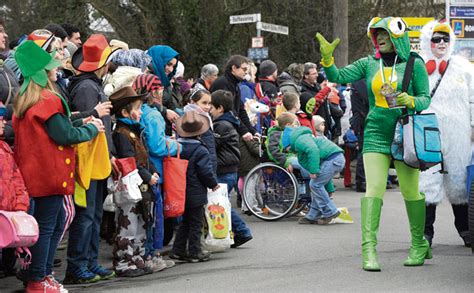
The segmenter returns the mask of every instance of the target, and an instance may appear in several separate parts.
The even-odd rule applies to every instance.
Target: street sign
[[[464,18],[466,19],[451,19],[451,25],[453,29],[456,36],[456,37],[461,38],[474,38],[474,19],[468,18]]]
[[[465,18],[474,18],[474,7],[467,7],[451,6],[450,9],[450,17]]]
[[[289,34],[289,30],[287,26],[284,26],[273,24],[262,22],[258,21],[260,22],[257,22],[257,30],[259,29],[263,31],[266,31],[281,34],[287,35]]]
[[[264,47],[262,48],[249,48],[248,51],[248,58],[255,60],[263,59],[267,59],[268,57],[268,51],[269,53],[268,47]]]
[[[449,1],[451,5],[474,5],[474,0],[451,0]],[[447,1],[446,3],[448,3]]]
[[[252,48],[262,48],[264,46],[264,42],[263,37],[253,37],[252,40]]]
[[[257,22],[261,20],[261,14],[259,13],[255,14],[237,15],[229,16],[230,24],[236,24],[253,23]]]

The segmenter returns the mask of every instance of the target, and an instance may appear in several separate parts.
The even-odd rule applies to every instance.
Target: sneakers
[[[335,214],[331,216],[326,218],[322,218],[317,220],[317,224],[322,225],[326,225],[330,224],[332,220],[338,217],[338,216],[342,213],[338,210]]]
[[[122,277],[132,278],[142,276],[148,274],[142,269],[136,268],[134,269],[129,269],[121,271],[115,271],[117,272],[117,276]]]
[[[175,262],[171,260],[165,260],[160,256],[154,256],[152,259],[151,256],[148,256],[146,261],[145,262],[145,266],[149,268],[154,272],[158,272],[164,270],[164,269],[173,267],[175,264]]]
[[[169,256],[170,258],[178,261],[187,261],[187,256],[184,254],[182,254],[171,252],[170,251]]]
[[[79,269],[78,269],[74,272],[67,271],[66,274],[65,278],[63,282],[65,284],[81,284],[94,283],[102,279],[101,278],[100,276],[93,273],[86,268],[81,268]]]
[[[236,248],[253,239],[253,236],[249,235],[250,236],[242,236],[236,235],[234,238],[234,244],[231,245],[231,248]]]
[[[112,270],[107,269],[99,265],[95,265],[95,266],[89,268],[89,271],[99,276],[100,278],[100,280],[107,280],[115,278],[116,275],[114,271]]]
[[[298,220],[298,224],[317,224],[317,220],[311,220],[305,217],[303,217]]]
[[[209,252],[202,252],[197,255],[190,255],[187,257],[187,261],[191,263],[204,262],[210,260],[211,253]]]
[[[55,286],[50,284],[46,277],[42,280],[38,281],[29,281],[26,288],[25,292],[28,293],[59,293],[61,292],[59,288]]]
[[[50,276],[46,276],[45,279],[49,284],[58,288],[60,293],[68,293],[68,290],[64,288],[64,286],[57,281],[54,277],[53,275],[48,275]]]

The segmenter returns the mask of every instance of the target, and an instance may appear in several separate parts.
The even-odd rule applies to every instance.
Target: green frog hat
[[[56,51],[48,53],[34,42],[29,40],[22,43],[16,50],[15,55],[15,59],[23,76],[24,80],[20,90],[20,96],[24,93],[31,81],[32,81],[44,88],[46,86],[48,79],[48,75],[47,70],[51,70],[60,66],[61,66],[61,62],[54,58]]]
[[[376,35],[375,31],[378,29],[383,29],[387,31],[394,46],[395,51],[399,57],[401,59],[406,62],[410,55],[410,43],[408,35],[408,28],[405,22],[399,17],[387,17],[385,18],[375,17],[368,23],[367,34],[372,41],[374,45],[375,53],[375,58],[377,59],[381,58],[381,54],[376,40]]]

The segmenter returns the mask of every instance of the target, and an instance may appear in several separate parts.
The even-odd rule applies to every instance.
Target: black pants
[[[462,204],[460,205],[452,205],[452,208],[455,220],[454,223],[457,230],[460,236],[464,236],[468,233],[469,229],[468,220],[468,204]],[[425,235],[432,238],[434,237],[434,229],[433,225],[435,221],[436,217],[436,204],[428,204],[426,207]]]
[[[362,151],[363,147],[363,143],[364,139],[363,134],[358,135],[358,142],[359,148],[357,156],[356,175],[355,179],[358,186],[364,186],[366,182],[365,178],[365,174],[364,167]]]
[[[191,256],[197,256],[201,251],[201,245],[200,243],[204,218],[204,206],[199,206],[197,207],[185,208],[183,219],[177,231],[172,251],[176,254],[181,255],[185,255],[186,250],[186,246],[188,246],[188,254]]]

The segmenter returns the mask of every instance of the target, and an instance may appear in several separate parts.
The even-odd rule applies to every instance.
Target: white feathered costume
[[[469,61],[459,56],[452,56],[455,38],[452,30],[447,24],[445,30],[449,27],[450,37],[449,50],[443,58],[436,58],[431,51],[431,40],[435,27],[439,28],[439,22],[433,21],[423,27],[420,39],[421,54],[427,64],[434,71],[429,75],[430,91],[434,88],[440,77],[443,66],[449,60],[449,64],[441,81],[432,99],[429,108],[423,113],[436,113],[440,130],[444,167],[448,174],[439,174],[440,165],[434,167],[420,173],[420,191],[426,194],[426,204],[439,204],[446,195],[451,204],[464,204],[468,202],[466,187],[466,168],[471,162],[471,140],[474,123],[474,68]]]

